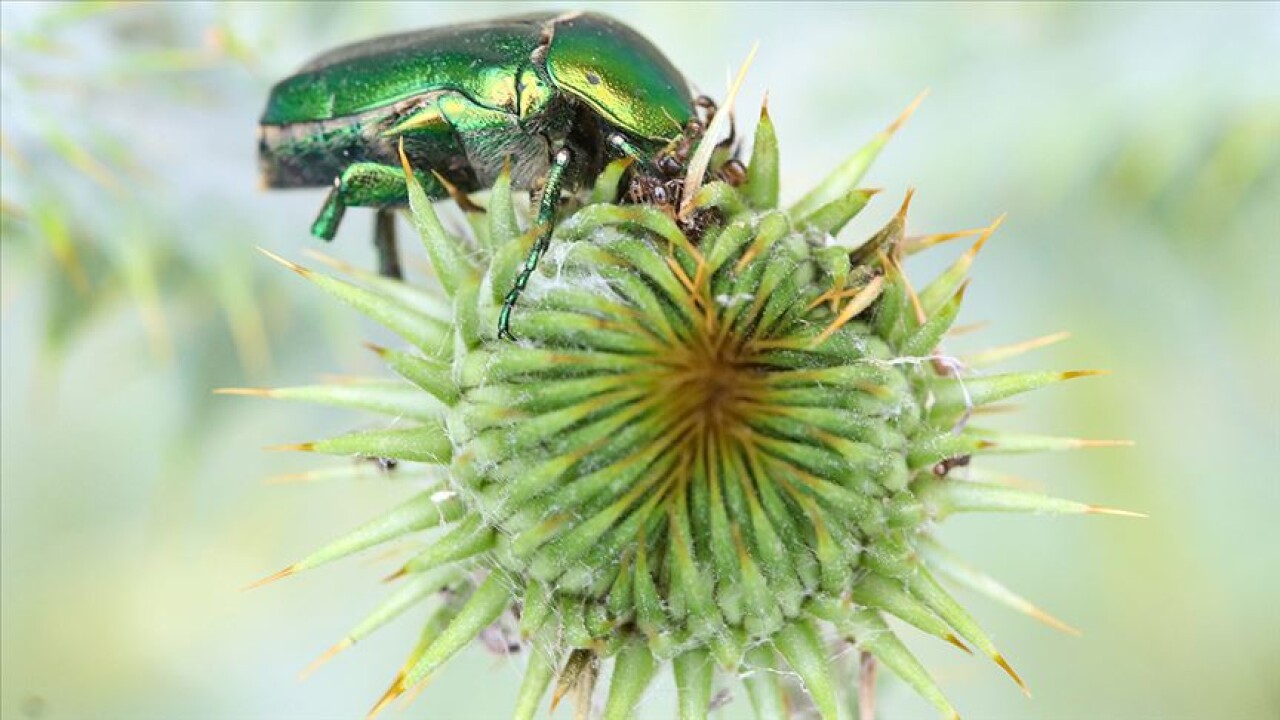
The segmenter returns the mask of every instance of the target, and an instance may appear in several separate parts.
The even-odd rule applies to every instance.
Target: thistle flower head
[[[466,644],[508,625],[527,641],[530,660],[514,715],[532,718],[552,685],[553,704],[568,694],[587,704],[604,669],[613,666],[603,716],[628,718],[659,667],[671,661],[682,719],[707,717],[716,668],[743,679],[759,717],[785,717],[792,676],[823,718],[840,718],[848,685],[831,643],[851,644],[880,661],[949,717],[956,711],[886,622],[891,615],[947,642],[985,654],[1022,684],[992,642],[939,580],[971,587],[1052,624],[1062,624],[940,549],[930,537],[935,522],[956,511],[1082,513],[1102,510],[998,484],[968,465],[972,455],[1077,446],[1084,441],[999,434],[978,429],[972,417],[989,403],[1084,373],[977,374],[972,367],[1043,343],[1034,342],[983,355],[967,365],[938,351],[959,310],[972,258],[994,229],[919,238],[905,235],[907,204],[877,234],[852,246],[832,240],[875,194],[856,186],[897,122],[787,211],[778,209],[777,146],[767,113],[761,117],[745,185],[708,183],[689,202],[702,219],[694,238],[661,206],[612,204],[623,166],[608,168],[592,191],[572,199],[513,319],[516,343],[495,337],[497,312],[535,233],[521,230],[505,177],[493,188],[486,214],[471,215],[474,238],[447,233],[409,171],[413,218],[440,284],[435,291],[356,273],[354,283],[291,266],[313,282],[401,335],[408,349],[375,349],[404,382],[386,381],[265,391],[275,396],[359,407],[399,418],[392,427],[294,446],[298,449],[442,466],[448,477],[277,575],[288,575],[391,540],[432,532],[426,546],[395,573],[401,588],[334,649],[347,647],[404,610],[425,602],[433,607],[420,643],[378,707],[420,685]],[[902,256],[964,234],[978,237],[972,248],[931,283],[915,291],[899,269]]]

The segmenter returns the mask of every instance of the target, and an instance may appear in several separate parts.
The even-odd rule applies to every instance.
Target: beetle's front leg
[[[510,330],[510,317],[516,303],[550,242],[563,183],[573,158],[573,152],[566,147],[561,147],[555,154],[546,179],[539,206],[536,222],[538,235],[512,287],[505,297],[499,317],[498,338],[512,340],[516,339]]]

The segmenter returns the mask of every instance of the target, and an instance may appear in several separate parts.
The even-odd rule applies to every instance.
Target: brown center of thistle
[[[729,432],[742,423],[754,389],[759,385],[759,379],[737,353],[720,349],[708,349],[702,352],[692,353],[669,392],[674,401],[687,404],[697,423],[710,432]]]
[[[750,420],[766,410],[768,377],[753,359],[754,352],[723,338],[704,337],[686,346],[671,348],[671,354],[662,360],[666,370],[655,389],[660,407],[664,407],[669,426],[680,429],[675,447],[686,452],[709,443],[723,447],[738,444],[750,436]]]

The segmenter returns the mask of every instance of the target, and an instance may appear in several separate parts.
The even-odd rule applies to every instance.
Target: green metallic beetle
[[[515,188],[542,189],[537,215],[538,236],[505,302],[499,318],[499,336],[510,338],[510,313],[549,242],[561,191],[599,173],[611,157],[632,157],[632,183],[660,188],[684,173],[690,145],[706,127],[697,110],[711,104],[694,100],[683,77],[651,43],[627,26],[593,12],[531,15],[383,37],[340,48],[318,58],[273,88],[260,124],[259,151],[264,182],[269,188],[332,187],[311,231],[326,241],[334,236],[348,205],[380,208],[375,236],[383,274],[399,275],[389,209],[408,203],[406,184],[397,154],[400,143],[429,197],[444,198],[453,187],[464,193],[489,188],[509,161]]]

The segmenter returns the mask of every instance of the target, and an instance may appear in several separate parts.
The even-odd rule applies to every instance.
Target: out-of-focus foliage
[[[958,520],[946,538],[1086,633],[1067,639],[997,611],[978,612],[1033,687],[1034,701],[940,653],[928,658],[957,704],[982,717],[1265,718],[1280,712],[1273,679],[1280,674],[1280,522],[1280,381],[1272,368],[1279,353],[1280,179],[1280,11],[1273,5],[636,5],[603,8],[649,35],[702,90],[716,96],[755,38],[762,42],[739,112],[749,118],[766,88],[785,159],[783,187],[805,188],[923,87],[933,93],[887,153],[872,181],[894,190],[917,187],[912,232],[985,224],[1004,211],[1010,218],[980,260],[966,315],[993,319],[980,338],[956,337],[956,350],[1037,334],[1047,323],[1073,332],[1074,340],[1028,361],[1028,366],[1106,367],[1116,374],[1018,413],[1025,430],[1071,427],[1138,441],[1137,448],[1006,464],[1062,493],[1146,511],[1151,521],[1123,523]],[[238,586],[346,529],[403,494],[382,476],[297,488],[259,485],[258,478],[307,466],[251,448],[342,431],[342,417],[212,397],[212,387],[297,379],[320,369],[373,367],[372,359],[348,352],[366,332],[256,255],[255,244],[292,256],[316,246],[306,232],[320,195],[256,191],[254,128],[268,86],[319,50],[376,34],[528,10],[500,4],[6,4],[0,5],[0,325],[2,334],[0,493],[0,714],[5,717],[350,716],[360,712],[413,642],[414,619],[337,660],[318,682],[296,685],[294,674],[378,596],[365,580],[385,568],[349,566],[250,594]],[[446,672],[420,714],[498,717],[511,705],[523,659],[497,662],[475,650]],[[369,267],[368,226],[356,213],[329,253]],[[903,688],[885,684],[884,717],[917,717],[928,711]],[[881,202],[850,233],[878,226],[893,209]]]

